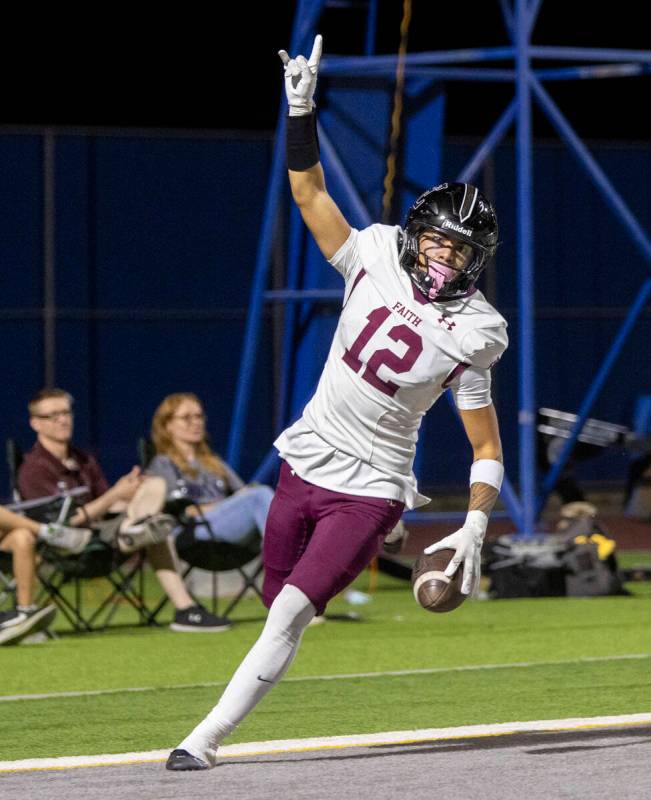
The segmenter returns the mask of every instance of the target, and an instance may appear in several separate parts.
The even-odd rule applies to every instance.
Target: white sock
[[[305,628],[316,612],[315,607],[300,589],[287,584],[273,602],[261,635],[239,666],[223,693],[219,702],[207,716],[178,746],[214,767],[217,746],[244,718],[282,677],[290,665],[296,653]]]

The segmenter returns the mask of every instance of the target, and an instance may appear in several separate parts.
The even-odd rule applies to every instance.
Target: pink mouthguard
[[[432,284],[428,292],[429,299],[433,300],[437,297],[445,282],[456,275],[458,271],[451,267],[446,266],[437,262],[428,261],[428,274],[432,279]]]

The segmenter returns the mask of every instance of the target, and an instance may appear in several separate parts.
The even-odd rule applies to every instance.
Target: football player
[[[327,191],[318,150],[314,96],[322,44],[318,35],[309,59],[281,52],[289,110],[287,122],[287,158],[292,196],[325,258],[340,272],[346,284],[343,307],[331,349],[315,393],[299,420],[274,442],[283,461],[264,536],[264,601],[270,610],[261,636],[241,663],[214,710],[170,753],[167,769],[196,770],[214,767],[218,746],[289,668],[307,624],[368,565],[404,510],[424,504],[412,470],[419,427],[425,413],[448,386],[452,389],[474,456],[470,472],[470,504],[462,529],[426,549],[426,553],[450,547],[456,552],[446,572],[449,577],[463,564],[463,593],[472,594],[480,578],[480,552],[489,516],[500,489],[503,473],[500,437],[490,393],[490,369],[507,347],[506,323],[475,287],[476,280],[496,250],[498,235],[496,216],[491,204],[475,187],[461,183],[444,183],[424,193],[409,210],[404,228],[376,224],[360,231],[352,229]]]

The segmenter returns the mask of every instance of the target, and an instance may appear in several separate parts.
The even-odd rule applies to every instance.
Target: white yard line
[[[640,653],[609,656],[586,657],[577,659],[469,665],[451,667],[429,668],[375,672],[290,677],[284,679],[282,683],[293,682],[304,682],[346,680],[365,678],[400,677],[404,676],[438,674],[472,671],[532,668],[546,666],[559,666],[577,664],[611,662],[630,660],[642,660],[651,658],[651,653]],[[23,694],[0,696],[0,702],[8,702],[70,698],[148,692],[167,690],[209,688],[225,686],[227,681],[209,682],[142,687],[127,687],[123,688],[31,694]]]
[[[441,728],[289,740],[277,740],[229,745],[219,748],[219,757],[228,758],[314,751],[318,750],[391,745],[404,745],[412,743],[492,737],[532,732],[559,732],[634,726],[651,724],[651,712],[626,715],[502,723]],[[151,763],[160,763],[166,760],[170,749],[145,752],[52,758],[30,759],[14,761],[0,761],[0,773],[40,770],[59,770],[75,768]]]

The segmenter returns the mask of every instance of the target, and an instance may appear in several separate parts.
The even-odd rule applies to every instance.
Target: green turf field
[[[382,576],[369,604],[351,607],[342,597],[331,603],[327,624],[307,630],[301,650],[284,683],[275,688],[229,741],[234,742],[550,718],[651,712],[651,656],[651,613],[651,583],[629,584],[632,597],[469,601],[450,615],[430,615],[416,606],[407,583]],[[0,702],[3,735],[0,745],[0,760],[36,757],[138,751],[171,747],[211,708],[221,688],[196,684],[225,682],[260,631],[265,612],[257,601],[246,600],[233,618],[239,623],[229,632],[211,635],[170,633],[166,628],[115,627],[102,633],[73,635],[63,630],[56,642],[0,648],[1,695],[117,690],[108,694]],[[359,673],[419,670],[442,670],[427,674],[350,677]],[[651,561],[648,554],[622,554],[622,566]],[[528,665],[455,671],[461,666],[524,664]],[[332,680],[298,680],[321,676],[343,676]],[[357,582],[358,589],[368,589],[367,575]],[[644,657],[617,660],[613,657],[633,654]],[[147,691],[123,691],[138,687]]]

